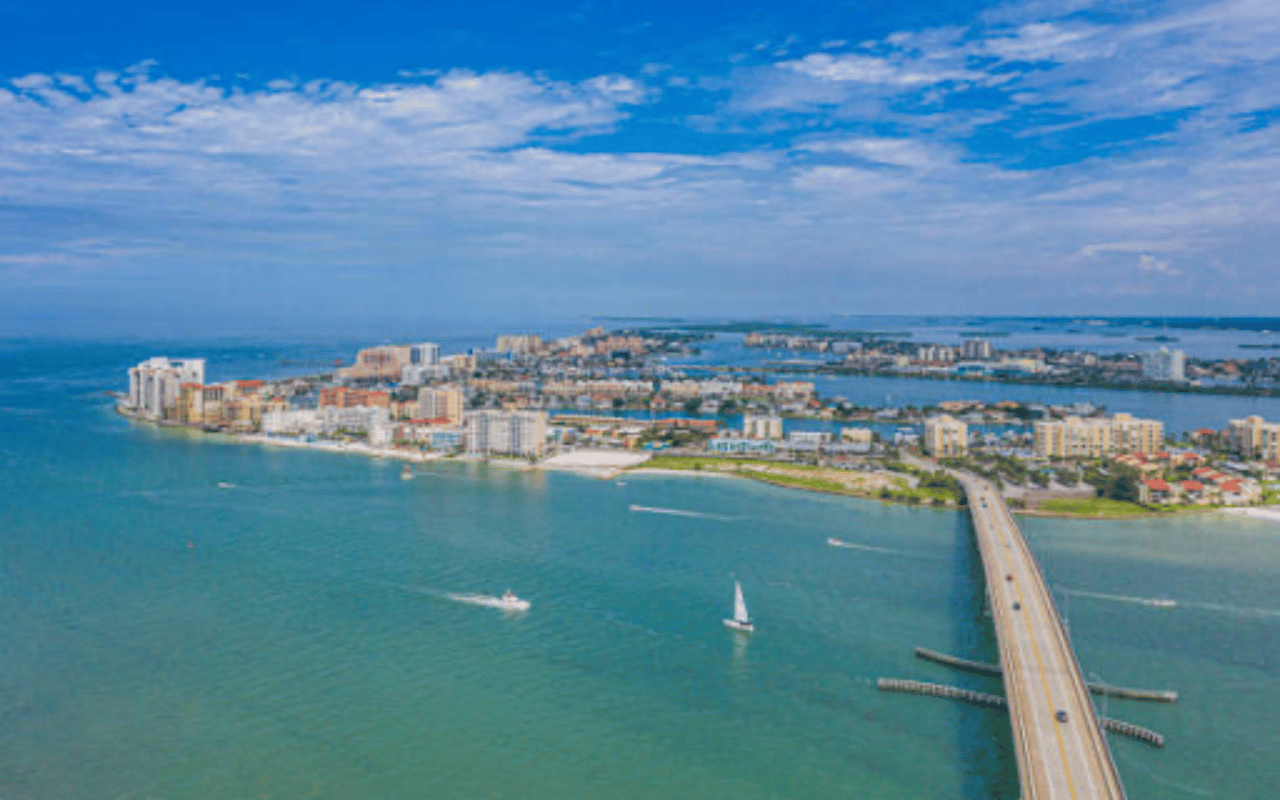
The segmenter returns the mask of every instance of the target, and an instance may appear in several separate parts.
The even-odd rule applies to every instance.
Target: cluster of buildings
[[[1193,469],[1189,478],[1182,480],[1167,479],[1163,477],[1144,478],[1140,485],[1140,495],[1143,502],[1165,504],[1182,503],[1200,505],[1244,505],[1258,502],[1263,494],[1259,482],[1249,478],[1230,474],[1207,466]],[[1134,466],[1143,471],[1143,464]]]
[[[813,382],[792,380],[768,383],[725,376],[692,379],[674,370],[654,371],[618,365],[666,346],[661,339],[596,331],[549,341],[532,334],[499,336],[494,349],[443,357],[436,343],[382,345],[359,350],[353,364],[328,375],[284,381],[239,380],[205,383],[205,359],[153,357],[129,369],[129,392],[123,403],[132,414],[154,421],[208,429],[308,437],[357,438],[376,446],[401,445],[476,455],[543,456],[550,442],[660,447],[704,441],[713,453],[784,457],[828,456],[835,460],[873,452],[877,435],[862,425],[824,430],[784,430],[782,414],[823,418],[834,409],[820,402]],[[1195,453],[1164,453],[1164,424],[1122,413],[1100,418],[1090,406],[1063,409],[957,400],[938,403],[939,414],[907,420],[922,427],[918,440],[925,453],[937,457],[960,457],[982,442],[992,445],[996,434],[971,431],[971,424],[1011,423],[1042,412],[1029,435],[1019,430],[1016,456],[1037,459],[1110,459],[1136,468],[1143,476],[1142,492],[1154,502],[1222,503],[1255,502],[1261,487],[1242,476],[1248,469],[1187,474],[1195,464]],[[1280,424],[1254,416],[1230,421],[1228,431],[1209,431],[1220,453],[1225,445],[1245,460],[1280,465]],[[1043,362],[1023,364],[998,355],[984,338],[968,338],[958,347],[927,345],[914,350],[918,359],[960,370],[967,364],[1035,371]],[[1142,358],[1141,373],[1149,380],[1184,381],[1187,364],[1181,351],[1161,349]],[[654,418],[668,409],[714,414],[728,402],[743,413],[740,429],[723,430],[715,419]],[[603,409],[624,406],[649,409],[649,419],[563,415],[551,420],[546,408]],[[817,342],[757,333],[754,346],[819,346]],[[894,408],[857,418],[879,423],[903,420]],[[918,441],[914,428],[900,428],[894,443],[911,446]],[[850,359],[884,358],[848,341]]]
[[[547,437],[547,413],[540,411],[493,409],[466,410],[463,389],[450,385],[422,386],[398,398],[391,390],[361,387],[350,384],[393,380],[403,386],[406,374],[411,380],[452,374],[453,366],[439,357],[439,347],[433,343],[376,347],[360,351],[355,364],[338,372],[340,383],[320,387],[309,400],[300,404],[276,392],[280,387],[261,380],[237,380],[205,384],[205,359],[150,358],[129,370],[129,392],[123,405],[132,413],[149,420],[200,428],[279,435],[359,437],[376,446],[410,443],[438,450],[537,457],[544,453]]]
[[[784,436],[782,417],[772,414],[744,414],[741,431],[725,430],[707,441],[707,451],[722,454],[758,455],[826,455],[838,458],[869,453],[873,448],[874,435],[870,428],[855,426],[841,428],[838,439],[831,431],[792,431]]]

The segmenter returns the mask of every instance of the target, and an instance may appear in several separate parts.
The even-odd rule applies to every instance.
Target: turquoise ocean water
[[[130,423],[114,415],[101,391],[121,386],[124,367],[151,353],[128,348],[13,345],[0,355],[0,748],[0,798],[721,798],[1016,798],[1017,784],[1007,724],[996,711],[874,691],[877,676],[914,677],[998,691],[998,681],[957,674],[913,659],[915,645],[993,661],[994,644],[967,522],[961,515],[809,494],[729,479],[629,475],[624,483],[457,463],[421,467],[415,480],[400,481],[398,463],[353,456],[269,449]],[[1108,712],[1166,733],[1166,749],[1112,739],[1130,798],[1273,798],[1280,760],[1280,525],[1213,516],[1170,523],[1027,520],[1024,526],[1067,615],[1082,664],[1109,682],[1180,690],[1183,699],[1171,707],[1112,700]],[[756,635],[742,639],[722,628],[736,576],[759,623]],[[452,593],[498,594],[509,587],[534,603],[528,614],[513,615],[451,599]],[[680,515],[630,510],[631,505],[688,512]],[[832,548],[828,536],[860,547]]]

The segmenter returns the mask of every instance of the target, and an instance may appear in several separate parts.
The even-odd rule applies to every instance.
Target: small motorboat
[[[509,589],[499,598],[499,607],[508,611],[527,611],[531,606],[530,601],[519,598]]]
[[[412,480],[415,476],[410,466],[406,464],[402,470],[400,476],[402,480]]]

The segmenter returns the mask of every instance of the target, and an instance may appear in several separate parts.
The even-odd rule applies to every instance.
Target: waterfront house
[[[1160,479],[1146,479],[1140,486],[1141,501],[1148,503],[1169,503],[1176,499],[1178,495],[1176,489],[1167,482]]]

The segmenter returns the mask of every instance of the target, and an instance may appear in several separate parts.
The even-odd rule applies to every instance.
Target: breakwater
[[[1007,707],[1007,701],[1004,697],[946,685],[904,679],[878,678],[876,684],[880,691],[954,699],[987,707]],[[1166,742],[1164,736],[1154,731],[1132,723],[1099,716],[1099,724],[1104,730],[1144,742],[1154,747],[1162,748]]]
[[[1154,702],[1173,703],[1178,699],[1178,692],[1174,690],[1149,690],[1117,686],[1101,683],[1092,682],[1085,684],[1093,694]],[[970,673],[992,676],[1001,676],[1001,668],[997,665],[963,659],[917,646],[915,653],[919,658]]]

